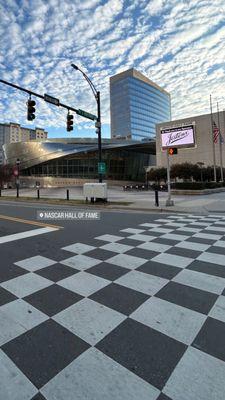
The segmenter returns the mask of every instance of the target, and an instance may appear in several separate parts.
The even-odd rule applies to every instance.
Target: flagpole
[[[221,177],[221,181],[222,183],[224,179],[223,178],[223,167],[222,150],[222,140],[220,128],[220,123],[219,108],[218,101],[217,104],[217,113],[218,121],[219,137],[219,143],[220,159],[220,163]]]
[[[216,170],[216,165],[215,148],[214,136],[213,123],[212,106],[212,97],[210,93],[210,102],[211,118],[211,126],[212,138],[212,142],[213,158],[213,163],[214,175],[214,179],[215,183],[217,181]]]

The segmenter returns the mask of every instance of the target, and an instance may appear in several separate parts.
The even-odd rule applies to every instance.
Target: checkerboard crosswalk
[[[2,400],[63,400],[110,400],[114,399],[169,400],[224,400],[225,380],[225,216],[215,214],[206,216],[177,214],[160,218],[134,226],[125,227],[115,234],[97,236],[87,243],[70,243],[61,249],[61,259],[57,261],[37,254],[30,258],[16,261],[12,269],[0,269],[0,383]]]

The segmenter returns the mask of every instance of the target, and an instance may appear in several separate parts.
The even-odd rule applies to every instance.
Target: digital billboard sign
[[[191,147],[195,146],[195,140],[194,125],[188,125],[184,126],[166,129],[161,129],[161,138],[162,148],[164,149],[174,147]]]

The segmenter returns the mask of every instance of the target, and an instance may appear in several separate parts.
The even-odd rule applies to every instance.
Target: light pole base
[[[165,206],[167,207],[172,206],[174,206],[174,201],[170,199],[167,199],[166,202]]]

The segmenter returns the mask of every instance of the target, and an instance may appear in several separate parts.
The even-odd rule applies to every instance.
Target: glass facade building
[[[110,78],[110,101],[111,123],[111,139],[120,138],[138,140],[147,140],[155,138],[156,134],[156,124],[163,122],[170,121],[171,117],[171,109],[170,94],[151,81],[139,72],[134,69],[130,69],[130,70],[120,73]]]

